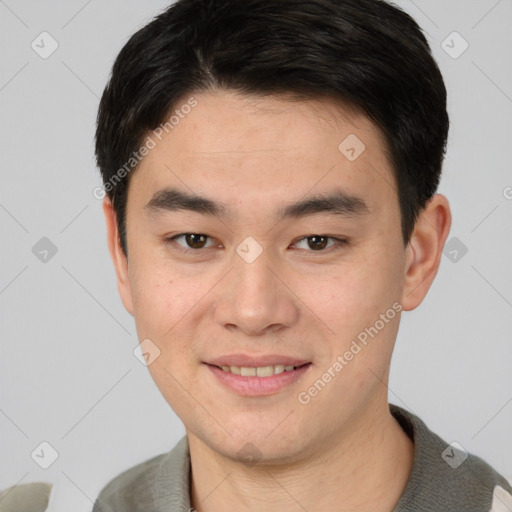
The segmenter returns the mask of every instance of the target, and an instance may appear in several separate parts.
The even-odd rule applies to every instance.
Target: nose
[[[292,289],[286,283],[286,278],[277,263],[271,259],[268,250],[264,250],[253,262],[246,261],[236,253],[233,256],[233,269],[220,284],[215,312],[215,319],[218,324],[231,331],[239,331],[249,336],[258,336],[278,331],[286,327],[290,327],[298,321],[299,311],[297,306],[299,302]]]

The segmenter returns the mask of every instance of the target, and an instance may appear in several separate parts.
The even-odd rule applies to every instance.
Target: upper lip
[[[255,367],[282,365],[287,366],[301,366],[311,362],[304,359],[276,354],[259,355],[233,354],[222,356],[205,361],[208,364],[221,367],[222,366]]]

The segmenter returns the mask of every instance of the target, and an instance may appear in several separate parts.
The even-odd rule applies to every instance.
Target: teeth
[[[258,367],[249,367],[227,366],[221,366],[223,371],[232,373],[236,375],[247,376],[267,377],[285,372],[286,371],[292,371],[295,367],[292,365],[286,365],[278,364],[278,365]]]
[[[274,370],[273,366],[267,366],[263,367],[257,367],[256,370],[256,375],[259,377],[266,377],[270,376],[274,374]]]
[[[284,365],[275,365],[274,368],[274,374],[278,374],[284,372],[285,368]]]

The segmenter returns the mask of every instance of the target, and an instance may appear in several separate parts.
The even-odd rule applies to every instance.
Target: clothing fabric
[[[390,411],[402,428],[414,442],[414,457],[412,469],[404,491],[393,512],[512,512],[512,488],[506,480],[480,458],[467,453],[456,442],[450,445],[428,429],[424,422],[409,412],[395,405],[390,405]],[[190,456],[187,438],[185,435],[169,453],[160,455],[129,469],[112,480],[101,492],[94,506],[93,512],[193,512],[190,502]]]

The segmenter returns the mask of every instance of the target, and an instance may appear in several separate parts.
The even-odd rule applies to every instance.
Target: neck
[[[390,413],[387,400],[381,399],[380,404],[374,404],[354,422],[350,429],[324,443],[323,448],[313,455],[302,458],[291,464],[269,465],[261,463],[250,466],[217,453],[188,431],[192,471],[191,490],[191,504],[197,512],[211,512],[221,510],[228,512],[267,512],[270,507],[289,512],[309,510],[336,510],[342,512],[357,510],[361,512],[391,512],[402,494],[412,467],[414,445]]]

